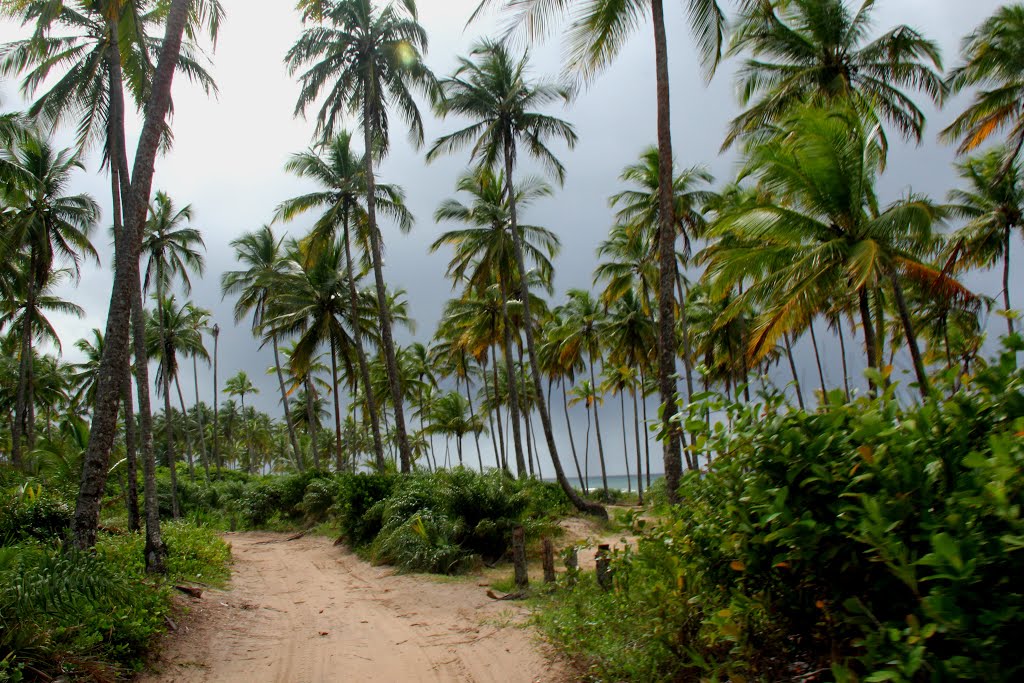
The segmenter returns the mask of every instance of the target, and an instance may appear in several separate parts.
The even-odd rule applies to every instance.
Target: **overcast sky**
[[[221,328],[220,382],[242,368],[260,385],[261,393],[253,402],[259,409],[279,413],[275,381],[263,372],[273,362],[269,350],[259,350],[246,323],[233,326],[230,300],[222,301],[219,291],[220,273],[235,268],[229,241],[270,221],[279,201],[311,189],[282,170],[287,157],[309,146],[313,123],[291,115],[299,88],[283,66],[283,56],[302,29],[293,1],[221,0],[228,13],[210,67],[221,93],[212,99],[180,77],[174,82],[174,149],[158,161],[154,188],[166,191],[180,204],[191,203],[208,248],[206,277],[193,277],[192,301],[212,311]],[[655,140],[655,90],[650,26],[640,28],[614,65],[566,110],[552,110],[576,125],[580,143],[572,151],[555,147],[568,172],[564,188],[529,210],[527,220],[553,229],[562,239],[563,251],[556,261],[558,298],[569,287],[590,287],[596,247],[612,223],[607,197],[620,189],[618,174]],[[434,224],[432,213],[442,200],[452,195],[455,179],[468,163],[464,153],[424,165],[423,151],[411,148],[396,118],[391,155],[380,168],[381,180],[404,186],[417,221],[410,235],[402,236],[390,225],[383,226],[387,251],[386,277],[390,285],[407,289],[419,341],[429,341],[444,303],[453,293],[443,274],[450,253],[427,254],[427,247],[447,226]],[[738,112],[732,74],[735,62],[726,62],[709,85],[703,81],[681,2],[667,2],[674,146],[679,165],[707,164],[722,183],[735,174],[735,158],[717,155],[727,122]],[[894,145],[889,166],[879,185],[883,199],[891,200],[911,189],[941,200],[955,183],[952,150],[936,142],[936,135],[963,105],[955,100],[941,113],[931,109],[923,146]],[[909,23],[940,44],[947,68],[956,63],[960,38],[1003,3],[992,0],[879,0],[875,12],[876,28]],[[492,34],[499,22],[492,16],[466,29],[464,25],[478,0],[419,0],[420,18],[431,40],[426,62],[440,77],[451,72],[457,60],[478,38]],[[88,311],[83,320],[58,319],[67,361],[78,360],[71,343],[94,327],[103,328],[110,295],[110,248],[105,227],[94,238],[104,258],[101,268],[86,267],[80,287],[65,294]],[[109,222],[109,183],[99,172],[95,154],[87,158],[87,170],[76,178],[75,190],[89,192],[104,206],[104,226]],[[610,400],[602,412],[609,460],[622,463],[617,402]],[[534,51],[534,74],[555,77],[560,71],[560,47],[556,39]],[[436,120],[423,106],[428,141],[454,129],[458,122]],[[21,107],[16,82],[0,82],[0,99],[7,110]],[[968,281],[981,293],[996,296],[999,285],[995,276],[974,276]],[[26,32],[15,24],[0,23],[0,43],[23,37]],[[200,389],[207,402],[212,395],[212,376],[201,370]],[[298,236],[309,227],[309,221],[274,227]],[[804,383],[814,385],[811,362],[801,364]],[[130,147],[139,134],[136,120],[127,132]],[[1019,294],[1021,278],[1017,266],[1011,287]],[[841,381],[832,362],[832,383]],[[1019,265],[1020,244],[1014,244],[1014,255]],[[564,423],[556,412],[555,425],[561,431]],[[397,333],[401,344],[410,341],[407,334]],[[574,426],[582,436],[582,414]],[[621,464],[609,464],[611,471],[622,471]]]

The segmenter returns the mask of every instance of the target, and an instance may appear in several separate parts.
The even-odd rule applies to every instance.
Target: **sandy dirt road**
[[[246,683],[394,682],[415,681],[457,682],[561,682],[569,679],[565,668],[548,656],[529,630],[515,626],[523,617],[522,608],[513,603],[490,600],[476,581],[443,582],[424,576],[396,576],[391,569],[369,565],[344,548],[332,546],[331,541],[314,536],[286,542],[287,535],[263,533],[239,533],[225,535],[233,547],[234,565],[230,590],[208,590],[200,600],[191,601],[191,612],[175,633],[168,637],[153,672],[138,679],[143,683],[241,682]]]

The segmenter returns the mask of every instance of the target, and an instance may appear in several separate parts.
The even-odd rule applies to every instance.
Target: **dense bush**
[[[1024,678],[1024,662],[1015,648],[1024,627],[1024,522],[1021,517],[1024,493],[1024,380],[1008,355],[1003,363],[979,374],[951,398],[903,410],[891,396],[843,404],[837,395],[830,406],[816,413],[783,410],[774,402],[754,407],[729,406],[733,429],[707,430],[698,405],[682,416],[703,454],[718,455],[706,477],[690,475],[679,489],[684,502],[672,512],[671,520],[643,537],[636,552],[619,555],[615,563],[615,590],[605,594],[587,581],[572,592],[561,592],[541,620],[549,633],[567,648],[587,658],[601,679],[670,680],[704,677],[737,680],[788,680],[818,671],[811,680],[864,681],[1012,681]]]
[[[70,505],[39,486],[28,486],[19,488],[5,495],[0,494],[0,545],[9,545],[28,540],[52,540],[62,538],[70,526],[73,511]]]
[[[352,546],[356,547],[371,543],[380,531],[382,522],[380,515],[366,516],[370,509],[390,495],[398,479],[397,475],[387,474],[346,474],[338,476],[339,484],[338,498],[335,507],[341,526],[342,534]]]
[[[510,478],[502,471],[493,471],[483,475],[462,468],[425,475],[416,475],[400,479],[389,496],[378,502],[364,514],[364,524],[381,527],[370,549],[376,561],[394,565],[403,570],[454,573],[479,558],[486,561],[496,560],[508,551],[513,527],[523,524],[529,531],[538,529],[543,521],[527,517],[529,498],[525,484]]]

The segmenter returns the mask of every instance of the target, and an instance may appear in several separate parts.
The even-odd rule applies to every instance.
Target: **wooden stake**
[[[529,584],[527,570],[527,566],[525,542],[525,532],[523,526],[516,526],[513,532],[512,546],[513,548],[513,558],[515,573],[515,585],[519,588],[526,588]]]
[[[544,583],[554,583],[556,578],[555,574],[554,559],[554,549],[553,544],[549,538],[543,538],[543,561]]]

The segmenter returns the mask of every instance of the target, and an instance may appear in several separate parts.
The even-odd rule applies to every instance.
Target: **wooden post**
[[[514,528],[512,541],[513,555],[515,574],[515,583],[518,588],[526,588],[529,584],[527,570],[527,566],[525,542],[525,532],[523,526],[518,526]]]
[[[543,538],[543,561],[544,583],[554,583],[556,579],[554,563],[554,548],[550,538]]]
[[[600,544],[595,557],[596,561],[596,576],[598,584],[605,590],[611,589],[612,580],[610,568],[610,544]]]
[[[566,568],[566,577],[567,581],[570,586],[575,585],[578,579],[578,550],[576,546],[570,546],[563,551],[564,561]]]

